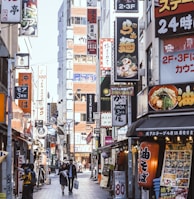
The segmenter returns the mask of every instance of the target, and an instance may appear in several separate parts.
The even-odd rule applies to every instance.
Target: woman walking
[[[64,162],[63,165],[60,167],[59,172],[59,179],[61,187],[62,193],[63,196],[64,194],[65,186],[68,186],[68,179],[67,170],[67,166]]]

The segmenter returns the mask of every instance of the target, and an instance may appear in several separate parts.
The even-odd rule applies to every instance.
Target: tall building
[[[58,55],[58,60],[59,64],[58,71],[58,94],[59,98],[58,103],[58,124],[63,125],[63,129],[66,135],[66,146],[63,151],[60,152],[61,156],[68,158],[74,158],[74,160],[88,166],[89,160],[89,155],[92,151],[92,147],[94,147],[94,139],[93,133],[95,125],[95,121],[93,119],[93,115],[87,115],[87,107],[90,101],[92,104],[91,108],[94,109],[96,88],[96,67],[97,59],[96,55],[87,54],[87,0],[74,1],[64,0],[58,12],[58,29],[59,33],[58,38],[58,44],[59,48]]]

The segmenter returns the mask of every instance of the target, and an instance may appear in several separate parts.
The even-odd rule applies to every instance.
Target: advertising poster
[[[186,84],[171,84],[152,86],[154,87],[149,87],[148,95],[149,111],[150,112],[162,112],[164,111],[171,112],[179,110],[183,110],[187,111],[192,110],[194,109],[194,85],[193,83],[190,83]]]
[[[118,199],[125,199],[126,197],[126,182],[125,175],[126,177],[125,171],[114,171],[114,195],[115,197],[113,198]]]
[[[116,32],[115,41],[115,71],[114,69],[115,82],[127,82],[138,81],[138,18],[126,18],[118,17],[117,19],[116,17],[115,28],[115,34]]]
[[[164,157],[163,166],[160,184],[160,199],[177,199],[175,198],[187,199],[188,192],[189,188],[190,179],[191,171],[192,152],[192,148],[190,144],[186,145],[186,146],[182,144],[173,144],[171,145],[166,147],[166,149]]]
[[[22,18],[20,31],[20,35],[29,36],[38,36],[38,13],[37,4],[37,0],[22,0]]]

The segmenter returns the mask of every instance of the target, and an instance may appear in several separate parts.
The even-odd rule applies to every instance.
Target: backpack
[[[34,171],[31,171],[31,185],[36,186],[37,180],[36,175]]]

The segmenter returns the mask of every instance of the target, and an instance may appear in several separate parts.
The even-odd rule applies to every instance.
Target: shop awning
[[[142,121],[141,124],[136,123],[135,129],[133,132],[129,131],[127,132],[127,136],[139,136],[137,137],[146,136],[167,136],[190,135],[194,135],[194,115],[181,115],[177,116],[171,115],[170,116],[150,117],[147,118]]]

